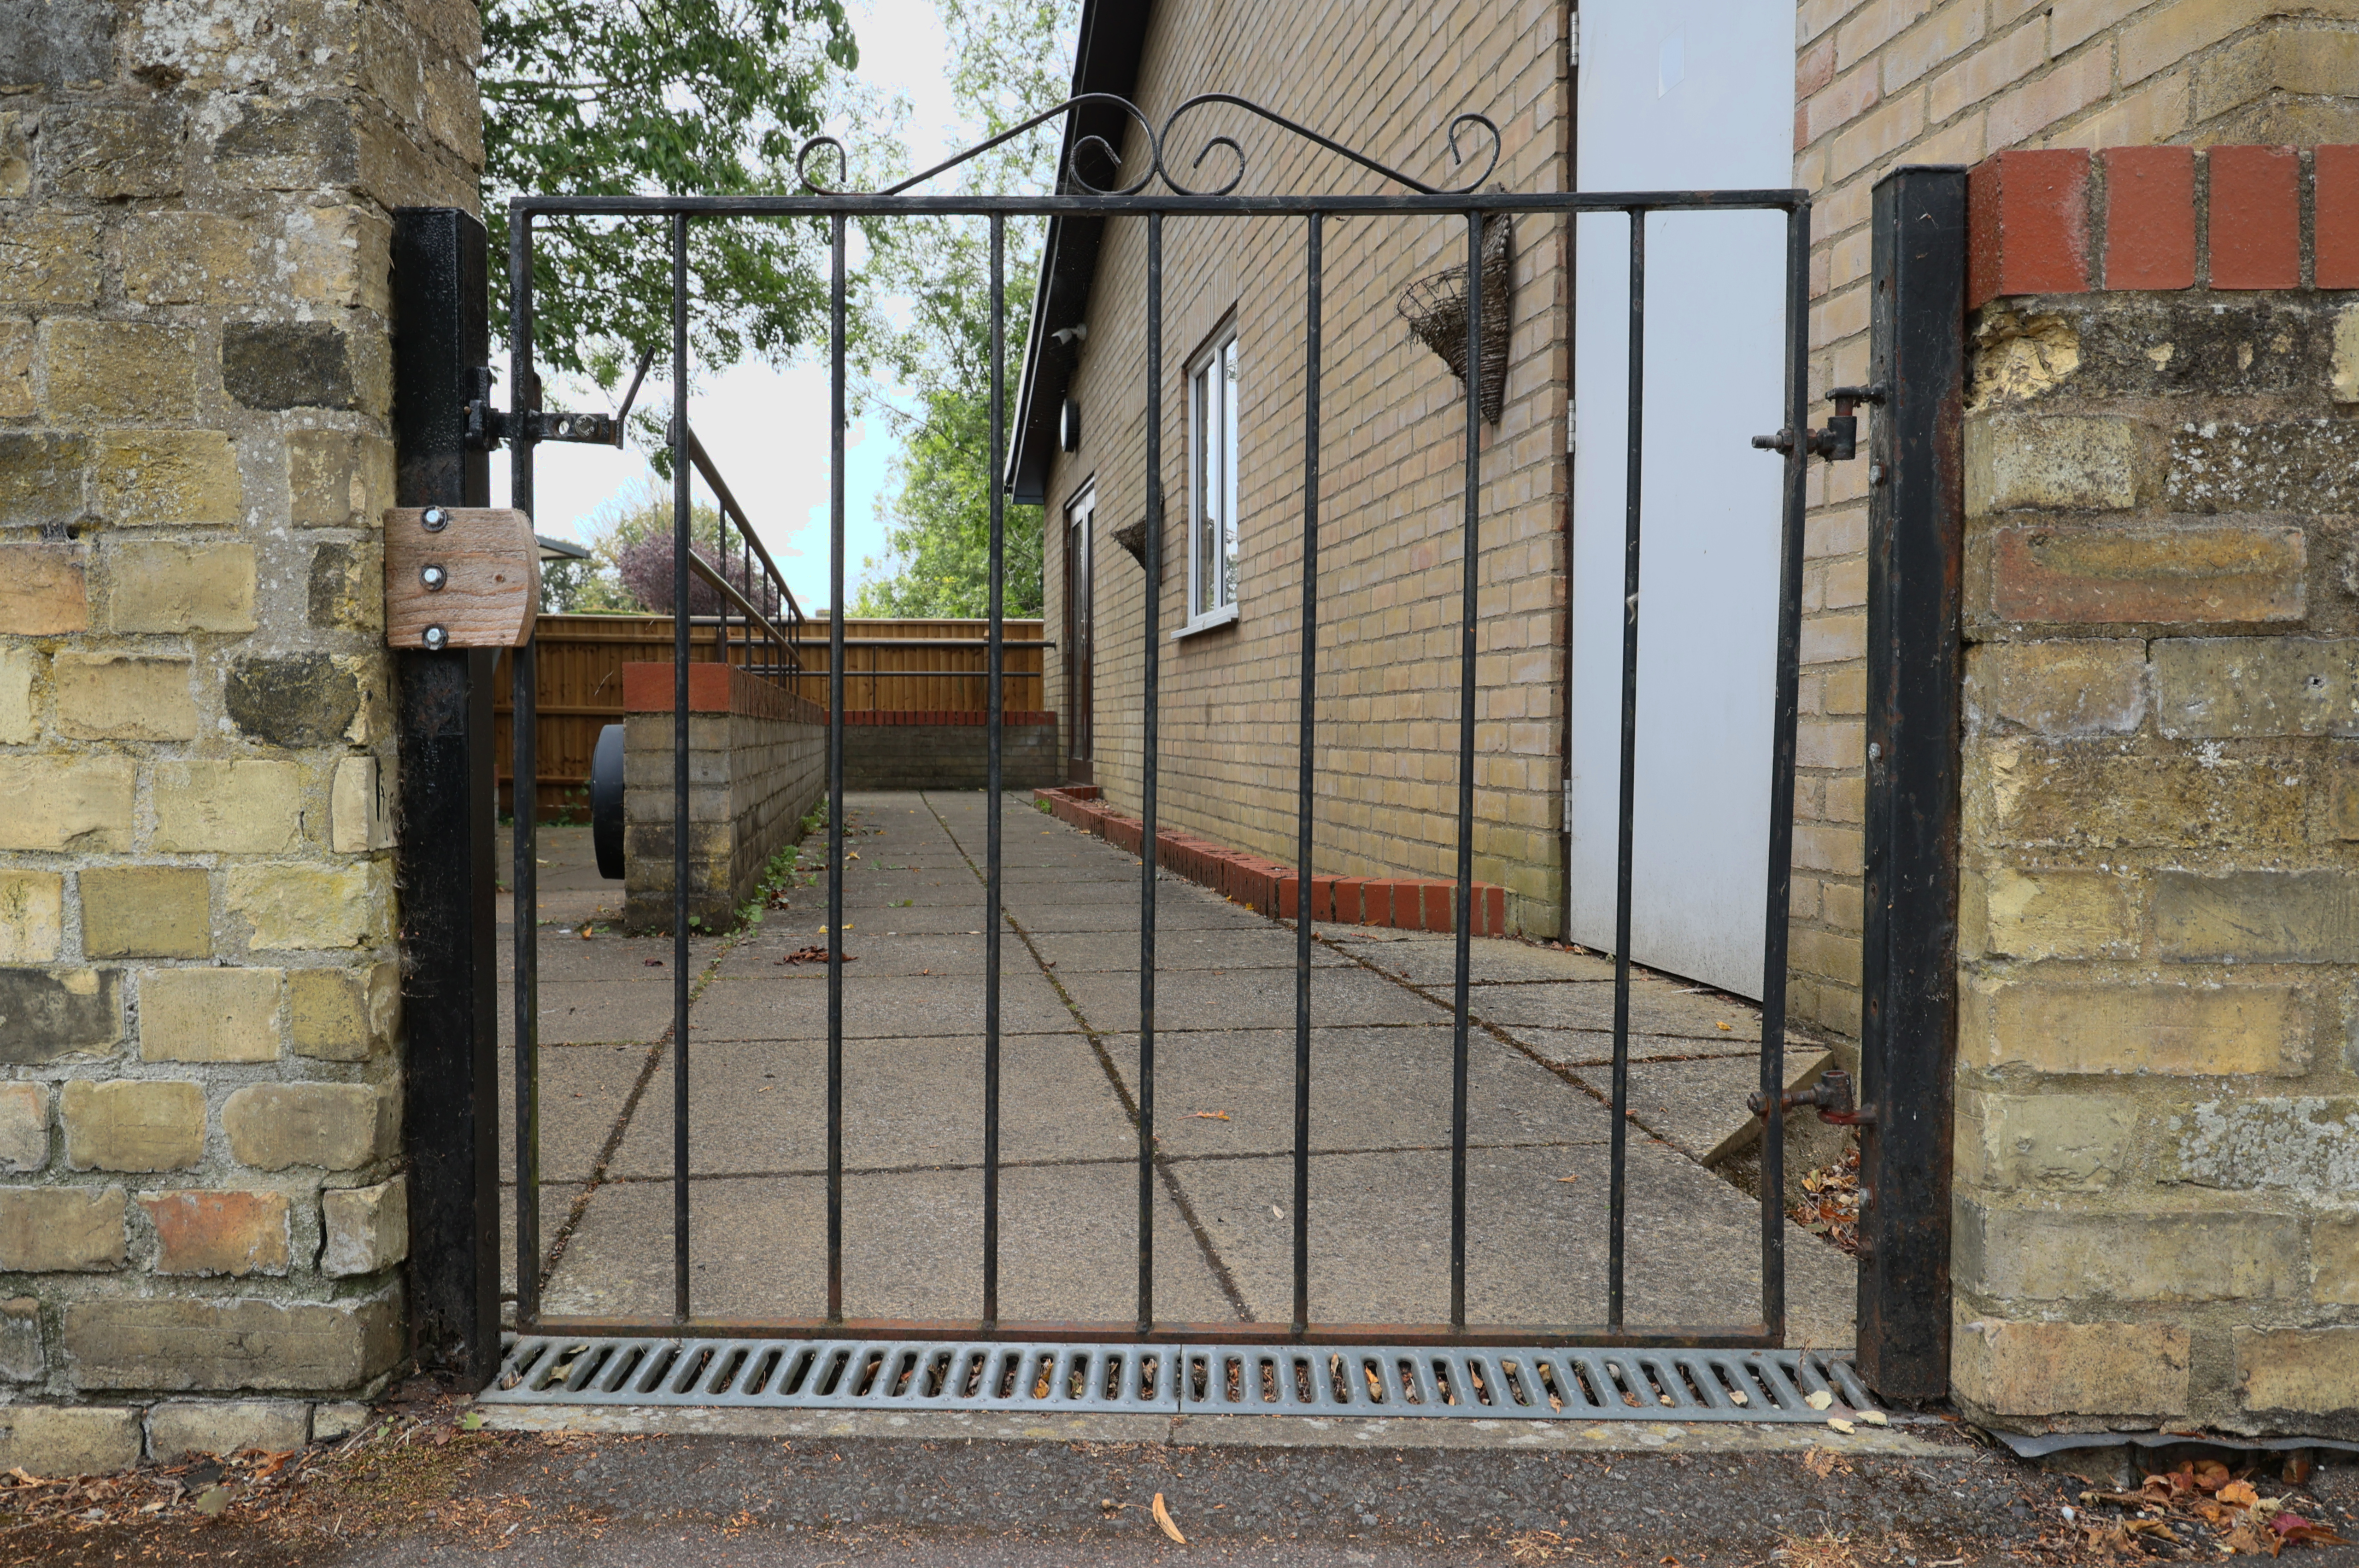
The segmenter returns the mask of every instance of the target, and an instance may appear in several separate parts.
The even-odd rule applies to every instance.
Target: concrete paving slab
[[[1756,1144],[1763,1123],[1746,1106],[1746,1098],[1759,1089],[1758,1058],[1721,1058],[1701,1060],[1633,1062],[1629,1071],[1628,1109],[1642,1127],[1707,1167]],[[1833,1062],[1833,1053],[1821,1045],[1788,1049],[1785,1065],[1785,1087],[1803,1087]],[[1574,1075],[1601,1095],[1610,1094],[1610,1068],[1574,1068]]]
[[[499,1195],[502,1243],[499,1248],[503,1295],[513,1296],[516,1290],[516,1189],[514,1182],[512,1145],[504,1144],[502,1153],[503,1178]],[[538,1208],[544,1252],[560,1232],[583,1186],[579,1184],[545,1181],[540,1186]]]
[[[984,971],[984,936],[962,932],[925,934],[857,929],[864,923],[846,921],[855,928],[842,945],[857,976],[981,976]],[[816,980],[823,984],[828,968],[824,962],[785,963],[788,955],[826,946],[816,935],[779,925],[734,946],[715,973],[721,979],[781,982]],[[1038,976],[1038,969],[1018,938],[1011,932],[1003,932],[1003,975]]]
[[[1564,1066],[1609,1065],[1614,1052],[1611,1030],[1559,1029],[1523,1024],[1498,1024],[1499,1030],[1547,1062]],[[1633,1033],[1629,1040],[1631,1060],[1694,1060],[1725,1057],[1757,1060],[1758,1040],[1702,1040],[1682,1035],[1657,1035]],[[1789,1045],[1789,1049],[1816,1048],[1815,1044],[1809,1046]]]
[[[552,987],[577,981],[607,981],[626,979],[654,979],[669,976],[674,948],[670,935],[627,937],[603,930],[587,941],[564,927],[544,927],[537,944],[538,974],[545,996]],[[712,959],[723,946],[720,938],[693,935],[690,946],[692,972]],[[513,944],[504,936],[498,945],[498,972],[504,982],[513,975]]]
[[[1455,982],[1455,937],[1448,935],[1386,932],[1365,927],[1319,924],[1313,927],[1321,941],[1387,972],[1421,985],[1448,986]],[[1613,960],[1506,938],[1475,938],[1470,942],[1470,979],[1476,984],[1538,980],[1584,981],[1613,979]]]
[[[1610,1152],[1600,1145],[1536,1150],[1485,1149],[1469,1152],[1469,1321],[1528,1326],[1603,1323],[1605,1314]],[[1448,1309],[1450,1162],[1446,1152],[1320,1156],[1311,1162],[1312,1316],[1322,1321],[1444,1321]],[[1671,1149],[1635,1139],[1628,1151],[1625,1286],[1631,1325],[1742,1325],[1759,1321],[1759,1206]],[[1291,1162],[1278,1157],[1176,1162],[1172,1169],[1257,1320],[1285,1321],[1291,1303]],[[1851,1342],[1852,1260],[1788,1225],[1788,1287],[1794,1343],[1846,1347]]]
[[[1003,1173],[1001,1309],[1005,1318],[1134,1321],[1136,1277],[1136,1173],[1127,1164],[1015,1168]],[[976,1170],[852,1176],[845,1179],[844,1309],[852,1316],[977,1319],[981,1313],[982,1179]],[[701,1314],[774,1318],[821,1317],[825,1311],[825,1182],[809,1177],[691,1183],[692,1310]],[[668,1182],[608,1184],[596,1191],[550,1284],[547,1309],[553,1314],[662,1315],[672,1307],[672,1188]],[[1234,1316],[1176,1206],[1158,1195],[1157,1310],[1176,1318],[1224,1321]]]
[[[1137,891],[1135,884],[1126,884],[1128,896],[1080,902],[1051,895],[1049,892],[1009,890],[1005,906],[1021,927],[1031,933],[1136,933],[1139,928]],[[1184,930],[1230,930],[1268,933],[1282,929],[1276,923],[1194,886],[1168,881],[1160,884],[1157,908],[1158,933]]]
[[[1169,970],[1163,966],[1158,946],[1158,976],[1155,991],[1158,1028],[1292,1028],[1296,1013],[1295,979],[1292,972],[1267,968]],[[1381,976],[1355,968],[1315,969],[1312,981],[1311,1015],[1314,1025],[1419,1024],[1448,1016],[1431,1003]],[[1136,974],[1077,972],[1060,979],[1093,1028],[1111,1029],[1135,1026],[1139,1012]]]
[[[1711,992],[1693,993],[1675,981],[1654,977],[1633,977],[1629,1018],[1634,1031],[1711,1041],[1759,1041],[1759,1012],[1753,1005]],[[1479,1011],[1485,1020],[1511,1029],[1517,1025],[1611,1030],[1614,1012],[1614,987],[1589,982],[1555,982],[1493,986],[1483,990]],[[1804,1038],[1797,1032],[1788,1032],[1791,1039]]]
[[[1446,1024],[1423,1027],[1313,1030],[1311,1072],[1311,1147],[1316,1151],[1448,1146],[1451,1127],[1452,1032]],[[1176,1158],[1290,1152],[1293,1146],[1294,1040],[1291,1030],[1158,1033],[1157,1048],[1158,1138],[1165,1153]],[[1593,1096],[1487,1037],[1473,1037],[1469,1054],[1469,1138],[1484,1144],[1602,1141],[1610,1137],[1610,1116]],[[1125,1033],[1103,1041],[1132,1096],[1137,1094],[1136,1036]]]
[[[592,1177],[596,1161],[647,1065],[651,1047],[636,1044],[592,1044],[589,1045],[544,1045],[538,1056],[539,1162],[544,1181],[582,1181]],[[502,1052],[498,1065],[501,1168],[512,1174],[516,1133],[514,1053]]]
[[[825,1168],[825,1044],[821,1042],[746,1042],[690,1045],[691,1171],[701,1175],[823,1172]],[[846,1041],[844,1158],[852,1169],[979,1164],[983,1157],[983,1047],[979,1038]],[[1135,1152],[1136,1134],[1085,1036],[1071,1034],[1012,1036],[1003,1041],[1002,1161],[1120,1160]],[[669,1175],[672,1168],[672,1067],[668,1055],[650,1082],[615,1162],[615,1174],[635,1177]]]
[[[1172,969],[1277,968],[1291,975],[1296,962],[1292,928],[1281,925],[1260,929],[1227,928],[1158,931],[1158,967]],[[1136,974],[1141,957],[1136,932],[1121,934],[1050,932],[1041,934],[1035,942],[1043,958],[1061,974],[1097,971]],[[1350,965],[1350,958],[1315,942],[1311,956],[1314,968],[1332,968]]]
[[[876,974],[859,970],[857,963],[846,968],[843,992],[843,1026],[846,1038],[978,1035],[982,1028],[984,985],[981,975],[958,977]],[[712,981],[701,997],[690,1018],[691,1036],[702,1041],[824,1038],[829,1029],[826,986],[723,978]],[[1001,1027],[1006,1034],[1064,1032],[1076,1027],[1071,1013],[1036,968],[1009,968],[1002,976]]]
[[[594,1043],[638,1043],[657,1039],[673,1022],[674,989],[666,970],[648,968],[647,979],[582,981],[540,985],[538,1037],[542,1045]],[[513,1044],[514,992],[503,984],[498,1000],[500,1041],[504,1049]]]

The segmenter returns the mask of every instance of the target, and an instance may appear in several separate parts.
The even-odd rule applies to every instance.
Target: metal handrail
[[[693,552],[688,557],[691,573],[713,586],[725,600],[734,604],[748,623],[758,628],[770,637],[791,649],[795,643],[713,567]],[[691,617],[691,624],[699,622],[718,623],[725,633],[726,617]],[[799,673],[799,661],[796,661],[795,667]]]
[[[757,623],[772,640],[786,647],[789,673],[797,676],[804,672],[796,651],[806,615],[746,515],[691,427],[683,420],[679,433],[688,458],[714,494],[726,522],[734,524],[751,556],[760,561],[767,584],[776,589],[786,609],[788,632],[783,633],[718,573],[703,567],[693,550],[689,553],[692,571],[723,590],[725,602],[734,601],[747,617],[749,626]],[[727,616],[723,611],[720,634],[724,645],[723,663],[726,663]],[[728,554],[725,533],[722,542],[724,569]]]

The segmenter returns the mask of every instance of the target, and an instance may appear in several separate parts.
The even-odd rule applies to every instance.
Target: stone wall
[[[0,0],[0,1467],[106,1468],[180,1448],[292,1444],[312,1429],[312,1399],[367,1390],[404,1351],[405,1191],[397,1169],[396,903],[388,856],[392,762],[376,516],[392,501],[387,256],[392,207],[475,204],[477,13],[448,0],[321,6]],[[266,1392],[261,1403],[152,1403],[155,1396]]]
[[[773,854],[795,838],[799,821],[821,799],[826,786],[827,731],[818,706],[734,666],[703,663],[690,665],[690,915],[706,931],[730,929],[740,906],[752,897]],[[625,719],[625,929],[634,933],[669,932],[675,918],[674,665],[641,662],[623,665]]]
[[[1795,182],[1813,191],[1811,395],[1866,380],[1871,187],[1898,164],[1966,164],[2009,148],[2107,147],[2165,143],[2332,143],[2359,140],[2359,15],[2344,5],[2292,6],[2249,0],[1799,0]],[[1791,1000],[1798,1017],[1855,1033],[1859,1010],[1868,464],[1811,464],[1793,915]]]
[[[1954,1388],[1970,1411],[2012,1426],[2176,1426],[2359,1437],[2359,147],[2008,153],[1973,171],[1973,375],[1966,427],[1967,640],[1956,1195]]]

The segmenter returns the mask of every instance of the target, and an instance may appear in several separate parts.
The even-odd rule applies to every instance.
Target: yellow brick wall
[[[1808,0],[1798,7],[1795,181],[1815,196],[1811,282],[1812,393],[1866,380],[1870,191],[1876,178],[1901,163],[1962,163],[2013,147],[2099,147],[2174,143],[2325,143],[2359,141],[2359,7],[2343,0],[2289,8],[2259,0]],[[1797,793],[1791,999],[1797,1017],[1855,1033],[1859,1011],[1864,687],[1866,463],[1812,466],[1801,693],[1802,755],[1827,761],[1803,768]]]
[[[1318,871],[1343,875],[1454,875],[1464,407],[1457,381],[1396,314],[1395,299],[1410,281],[1463,262],[1463,221],[1365,217],[1327,223],[1322,385]],[[1161,602],[1161,822],[1250,852],[1293,861],[1302,518],[1305,225],[1302,219],[1168,219],[1165,223],[1163,356],[1165,571]],[[1136,98],[1157,123],[1189,93],[1220,89],[1254,99],[1432,184],[1453,178],[1443,131],[1453,114],[1479,110],[1500,124],[1506,144],[1495,179],[1517,191],[1563,188],[1565,16],[1557,0],[1524,0],[1474,15],[1399,3],[1274,7],[1229,0],[1169,0],[1155,8]],[[1560,921],[1565,377],[1560,222],[1527,216],[1516,224],[1513,359],[1502,421],[1484,428],[1474,876],[1509,888],[1511,925],[1551,934]],[[1072,394],[1083,408],[1082,450],[1056,458],[1049,481],[1047,604],[1063,603],[1062,509],[1089,479],[1097,485],[1095,776],[1117,808],[1136,812],[1142,734],[1144,573],[1112,535],[1145,516],[1145,220],[1109,222]],[[1187,598],[1186,365],[1233,311],[1240,347],[1239,620],[1175,643]],[[1376,191],[1378,178],[1242,114],[1215,109],[1183,121],[1167,154],[1183,178],[1205,137],[1225,131],[1246,149],[1245,192]],[[1048,703],[1063,711],[1062,673],[1052,665]]]
[[[267,1446],[305,1429],[304,1394],[357,1388],[388,1367],[400,1344],[397,914],[388,849],[393,761],[375,518],[392,498],[387,247],[395,206],[474,203],[476,11],[451,0],[305,9],[227,0],[193,26],[175,8],[64,0],[29,11],[38,36],[12,41],[0,107],[0,1399],[16,1402],[175,1390],[272,1390]],[[50,1422],[73,1463],[102,1469],[140,1452],[138,1411],[109,1406]],[[171,1343],[208,1347],[184,1362],[154,1351]]]
[[[2341,576],[2351,555],[2351,367],[2359,364],[2359,306],[2351,291],[2288,290],[2040,295],[1991,301],[1973,321],[1985,370],[2036,331],[2051,374],[1979,378],[1965,426],[1965,667],[1954,1249],[1956,1397],[1981,1419],[2014,1427],[2174,1426],[2347,1437],[2359,1433],[2359,1056],[2346,1018],[2359,964],[2359,817],[2349,719],[2359,687],[2359,621]]]

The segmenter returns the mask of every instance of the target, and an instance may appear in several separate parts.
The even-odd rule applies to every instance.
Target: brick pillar
[[[2359,558],[2359,286],[2354,148],[2214,147],[2002,154],[1973,173],[1974,355],[1966,431],[1967,618],[1953,1379],[1958,1399],[1981,1418],[2015,1427],[2206,1426],[2234,1432],[2359,1436],[2359,1050],[2347,1024],[2359,964],[2359,627],[2351,562]]]
[[[290,13],[257,0],[225,0],[194,29],[172,8],[61,0],[9,9],[0,32],[0,1201],[1,1467],[106,1469],[166,1451],[300,1441],[317,1400],[364,1393],[396,1366],[406,1335],[397,1270],[408,1243],[397,1139],[396,917],[388,856],[392,758],[376,515],[391,500],[387,210],[408,204],[475,205],[474,11],[412,2]]]

